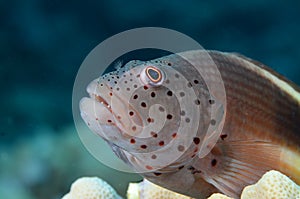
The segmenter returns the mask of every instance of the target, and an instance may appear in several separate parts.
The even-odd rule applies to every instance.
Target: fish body
[[[233,197],[238,197],[244,187],[255,182],[267,171],[273,169],[280,171],[291,177],[295,182],[300,183],[300,99],[299,88],[262,64],[237,54],[198,50],[183,52],[144,62],[140,61],[132,61],[112,72],[92,82],[87,88],[90,98],[83,98],[80,105],[81,113],[83,119],[93,132],[99,135],[110,144],[116,155],[150,181],[167,188],[197,198],[205,198],[213,193],[222,192]],[[211,86],[217,84],[219,74],[223,84],[222,88]],[[218,72],[211,70],[213,65],[217,67]],[[196,68],[204,69],[200,75]],[[226,91],[221,95],[218,89]],[[218,92],[211,93],[212,89]]]

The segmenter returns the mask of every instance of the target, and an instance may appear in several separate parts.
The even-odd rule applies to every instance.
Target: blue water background
[[[300,79],[300,1],[283,1],[260,0],[238,1],[231,0],[225,1],[214,0],[208,1],[191,0],[187,1],[176,0],[170,1],[164,0],[142,1],[133,0],[123,1],[114,0],[106,1],[88,1],[30,0],[26,1],[14,0],[11,1],[0,1],[0,114],[0,198],[59,198],[67,192],[72,181],[81,176],[94,175],[100,176],[109,182],[123,195],[126,189],[127,181],[138,180],[137,176],[118,173],[103,166],[90,156],[81,144],[73,126],[71,101],[72,89],[77,70],[85,57],[94,47],[107,38],[122,31],[139,27],[152,26],[170,28],[188,35],[198,41],[204,48],[241,53],[264,63],[299,85]]]

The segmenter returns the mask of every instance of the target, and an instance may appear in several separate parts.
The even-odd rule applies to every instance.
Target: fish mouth
[[[136,126],[137,130],[140,126],[144,125],[142,119],[137,111],[127,101],[123,99],[122,95],[117,95],[117,93],[113,91],[112,87],[104,82],[98,82],[98,80],[93,80],[87,88],[87,92],[89,93],[89,97],[83,98],[80,104],[81,115],[84,120],[87,124],[97,120],[96,122],[101,125],[114,126],[118,128],[122,132],[125,134],[132,133],[132,126]],[[133,116],[129,116],[129,110],[133,110],[136,114]],[[140,131],[136,130],[135,133]]]
[[[112,113],[111,105],[102,97],[98,95],[94,94],[90,96],[92,97],[92,98],[98,102],[99,102],[104,106]]]
[[[87,97],[83,98],[80,104],[80,109],[82,112],[86,112],[91,117],[95,116],[100,124],[113,125],[117,124],[114,122],[120,122],[117,117],[116,117],[111,105],[112,101],[111,95],[112,91],[112,90],[107,84],[103,83],[100,83],[104,86],[100,87],[99,88],[99,83],[97,79],[93,81],[88,85],[87,90],[89,97]],[[124,103],[121,100],[120,101],[120,103]],[[108,121],[115,121],[113,122],[106,122]]]

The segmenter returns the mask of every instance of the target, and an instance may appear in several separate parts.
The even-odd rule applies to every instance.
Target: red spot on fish
[[[136,130],[136,126],[133,126],[132,129],[134,132]]]
[[[196,137],[195,138],[194,136],[193,141],[197,146],[200,142],[200,138]]]
[[[178,133],[173,133],[172,136],[174,138],[176,138],[177,134]]]
[[[133,110],[132,112],[131,110],[129,113],[130,116],[133,116],[134,114]]]
[[[146,149],[147,147],[147,145],[142,145],[140,146],[142,149]]]
[[[112,96],[113,95],[110,91],[109,95]]]
[[[148,165],[146,165],[146,169],[151,170],[154,168]]]
[[[168,114],[167,117],[167,119],[171,120],[173,116],[170,114]]]
[[[94,118],[98,121],[100,119],[96,118]]]
[[[157,138],[158,135],[156,135],[158,134],[152,131],[151,133],[150,133],[152,137]]]
[[[154,153],[151,157],[152,159],[156,159],[157,157]]]
[[[224,134],[220,135],[220,137],[223,141],[226,137],[227,138],[228,135],[227,134]]]
[[[159,144],[159,146],[163,146],[164,145],[164,141],[160,141]]]
[[[146,86],[144,86],[144,89],[147,90],[149,88]]]
[[[198,151],[198,147],[195,147],[194,152],[196,153]]]
[[[163,173],[154,172],[155,177],[156,176],[159,176]]]
[[[153,123],[154,121],[154,119],[152,118],[147,118],[147,122],[149,123]]]
[[[211,162],[211,164],[213,167],[216,166],[217,162],[216,158],[215,160],[214,158]]]
[[[108,123],[111,123],[113,121],[111,120],[107,120]]]
[[[130,143],[133,144],[136,142],[135,139],[131,138],[133,139],[130,139]]]
[[[195,170],[191,172],[192,174],[201,173],[201,171],[199,170]]]
[[[141,106],[145,108],[146,107],[146,103],[144,101],[143,103],[142,101]]]

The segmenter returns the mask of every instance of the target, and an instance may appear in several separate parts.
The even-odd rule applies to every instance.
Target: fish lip
[[[115,103],[117,99],[118,103],[126,104],[126,101],[123,100],[122,97],[117,94],[118,93],[113,92],[113,87],[106,82],[104,81],[99,82],[98,78],[89,84],[87,88],[87,91],[91,99],[95,100],[95,102],[99,103],[109,111],[113,115],[115,123],[111,123],[108,125],[113,125],[118,127],[121,131],[121,127],[125,129],[126,124],[117,116],[116,109],[113,109],[113,102]],[[100,91],[98,86],[100,83],[105,87],[103,92],[103,94],[101,90]],[[134,110],[134,108],[129,105],[130,109]],[[139,120],[143,120],[138,116],[140,115],[136,114],[137,117],[139,117]],[[112,96],[113,96],[116,100],[113,100],[112,101]]]
[[[111,97],[105,97],[105,95],[101,95],[101,93],[97,92],[97,89],[92,87],[95,86],[97,87],[99,83],[98,80],[93,80],[95,81],[91,82],[87,89],[87,93],[88,92],[91,99],[96,100],[94,101],[102,104],[106,109],[110,111],[110,112],[114,117],[115,122],[108,125],[115,126],[120,130],[120,129],[117,124],[117,122],[123,126],[124,125],[113,111],[112,108],[111,102]],[[113,92],[111,87],[106,83],[105,82],[101,82],[102,85],[105,86],[108,91],[109,92]],[[113,95],[122,101],[116,94]]]
[[[93,93],[92,95],[91,93],[91,98],[98,102],[99,102],[103,105],[113,114],[111,107],[111,105],[106,101],[108,100],[106,100],[102,97],[99,95]]]
[[[91,98],[98,102],[99,102],[103,105],[112,113],[111,104],[107,101],[110,101],[110,99],[106,99],[104,96],[104,95],[99,94],[99,92],[97,92],[97,87],[99,83],[100,82],[96,79],[89,84],[87,88],[87,91],[90,97]],[[108,92],[112,92],[112,89],[106,83],[102,82],[102,83],[108,90]]]

